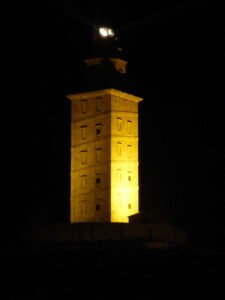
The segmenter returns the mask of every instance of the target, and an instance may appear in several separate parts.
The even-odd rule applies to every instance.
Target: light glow
[[[115,36],[114,35],[114,33],[112,29],[107,27],[100,27],[99,30],[100,35],[104,38],[111,37]]]

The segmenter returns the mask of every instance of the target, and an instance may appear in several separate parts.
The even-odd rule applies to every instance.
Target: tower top
[[[104,25],[100,26],[95,26],[94,34],[92,40],[91,46],[88,50],[88,53],[84,60],[85,65],[84,84],[85,84],[84,89],[88,91],[110,89],[117,89],[125,91],[129,91],[128,84],[126,73],[127,73],[127,61],[123,57],[123,52],[122,48],[118,46],[118,39],[115,31],[111,27]]]
[[[95,26],[92,42],[91,52],[89,54],[90,57],[105,57],[103,58],[112,57],[123,58],[123,50],[118,44],[118,37],[116,34],[115,30],[111,27],[105,25],[101,25],[99,26]]]

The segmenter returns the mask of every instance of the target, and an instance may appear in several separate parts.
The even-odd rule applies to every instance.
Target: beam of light
[[[70,3],[67,2],[63,0],[56,0],[54,1],[52,0],[52,5],[55,6],[59,5],[64,11],[67,15],[75,17],[75,18],[83,23],[92,27],[93,28],[95,28],[95,24],[83,14],[82,14],[80,10],[79,10]]]
[[[192,4],[188,3],[184,3],[184,4],[177,5],[177,6],[165,9],[158,13],[153,14],[152,16],[148,16],[139,20],[125,24],[125,25],[118,28],[117,27],[117,31],[131,30],[137,28],[141,27],[148,24],[148,23],[155,22],[167,21],[175,16],[182,16],[185,10],[185,9],[189,9],[191,8],[196,9],[194,8],[199,8],[199,5],[198,5],[194,3]],[[203,8],[208,7],[203,5],[204,6],[200,6],[200,8]]]

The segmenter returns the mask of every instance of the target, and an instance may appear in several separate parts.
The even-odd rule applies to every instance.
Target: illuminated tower
[[[107,55],[87,59],[85,62],[92,79],[98,79],[97,85],[93,85],[93,89],[83,92],[74,94],[67,96],[71,101],[71,183],[70,206],[70,219],[71,223],[78,222],[128,222],[128,216],[139,213],[139,186],[138,175],[139,171],[138,152],[138,103],[143,99],[114,88],[113,82],[112,78],[118,80],[122,79],[126,72],[126,61],[116,56],[111,56],[107,51]],[[110,79],[106,78],[110,73]]]

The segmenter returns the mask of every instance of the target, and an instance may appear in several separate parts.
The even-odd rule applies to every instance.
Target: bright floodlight
[[[114,33],[112,29],[107,27],[100,27],[99,30],[100,35],[104,38],[109,37],[115,36],[114,35]]]

